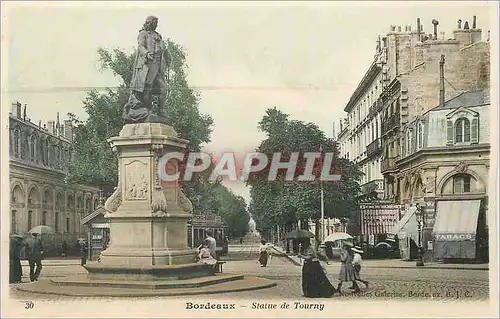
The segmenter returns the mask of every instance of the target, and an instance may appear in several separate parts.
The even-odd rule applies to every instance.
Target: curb
[[[398,269],[435,269],[456,270],[476,270],[487,271],[490,269],[485,267],[477,268],[472,268],[452,267],[448,267],[428,266],[423,266],[419,267],[415,266],[364,266],[367,268],[389,269],[393,268]]]

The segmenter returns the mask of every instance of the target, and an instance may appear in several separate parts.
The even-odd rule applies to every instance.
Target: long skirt
[[[331,297],[336,291],[336,290],[327,278],[325,273],[318,260],[312,262],[305,262],[302,268],[302,285],[303,295],[306,297],[316,298],[320,298]]]
[[[356,276],[354,268],[352,265],[352,264],[341,263],[341,266],[339,276],[339,281],[344,282],[348,282],[356,280]]]
[[[262,266],[266,266],[268,261],[268,253],[266,251],[262,251],[261,253],[260,251],[260,255],[258,260]]]
[[[10,265],[9,274],[10,272],[9,281],[11,283],[20,282],[22,278],[22,268],[20,259],[11,259],[10,261]]]

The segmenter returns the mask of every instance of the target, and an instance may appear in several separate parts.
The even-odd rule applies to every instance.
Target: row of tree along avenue
[[[356,197],[360,191],[359,181],[363,174],[354,163],[344,158],[339,158],[339,152],[337,144],[334,140],[326,137],[316,124],[290,119],[288,115],[274,108],[268,110],[258,125],[259,130],[263,131],[268,136],[261,143],[257,151],[268,154],[282,152],[281,162],[287,162],[290,158],[290,154],[295,153],[317,152],[322,149],[322,154],[333,153],[331,170],[341,176],[340,181],[321,182],[319,177],[321,173],[323,157],[318,158],[319,163],[313,166],[313,175],[317,177],[315,180],[307,181],[298,180],[297,170],[301,173],[304,169],[297,169],[294,179],[284,178],[286,170],[282,169],[278,174],[278,178],[274,181],[268,181],[268,172],[264,170],[252,174],[247,183],[251,188],[251,200],[249,209],[256,222],[258,231],[267,236],[272,232],[277,225],[284,226],[301,223],[301,228],[305,228],[309,220],[318,221],[321,215],[321,187],[323,187],[324,197],[324,217],[343,219],[353,217],[358,212]],[[304,159],[299,161],[298,167],[305,163]]]
[[[110,89],[104,94],[94,91],[89,92],[84,102],[84,107],[88,115],[86,120],[82,121],[72,114],[69,114],[75,125],[75,158],[70,169],[69,182],[95,185],[100,187],[107,196],[112,193],[117,184],[117,159],[106,139],[118,135],[123,125],[123,108],[129,97],[129,90],[128,85],[131,81],[134,61],[136,53],[129,54],[119,49],[109,50],[100,48],[98,52],[102,70],[111,71],[122,80],[120,86],[115,90]],[[189,140],[188,152],[200,152],[203,143],[208,143],[212,132],[213,118],[209,115],[200,113],[198,108],[199,98],[199,93],[189,87],[186,78],[186,54],[182,48],[168,39],[166,43],[170,59],[168,77],[168,100],[167,115],[172,125],[182,138]],[[211,174],[205,171],[197,174],[189,181],[182,181],[181,185],[185,193],[193,204],[194,213],[199,214],[209,213],[221,216],[228,227],[230,237],[240,237],[247,231],[249,218],[244,199],[234,194],[218,181],[209,181],[204,174]]]

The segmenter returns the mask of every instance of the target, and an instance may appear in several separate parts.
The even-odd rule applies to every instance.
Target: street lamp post
[[[424,266],[423,255],[423,249],[422,244],[423,238],[422,234],[423,228],[423,210],[421,206],[417,203],[416,206],[417,228],[418,226],[418,259],[415,265],[419,267]]]

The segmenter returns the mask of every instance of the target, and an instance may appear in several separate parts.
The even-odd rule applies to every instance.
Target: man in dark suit
[[[30,269],[30,281],[36,281],[39,276],[42,269],[42,264],[41,262],[43,254],[43,247],[42,242],[38,235],[40,234],[33,233],[31,237],[27,239],[26,244],[26,256],[28,260]],[[35,268],[36,265],[36,270]]]

